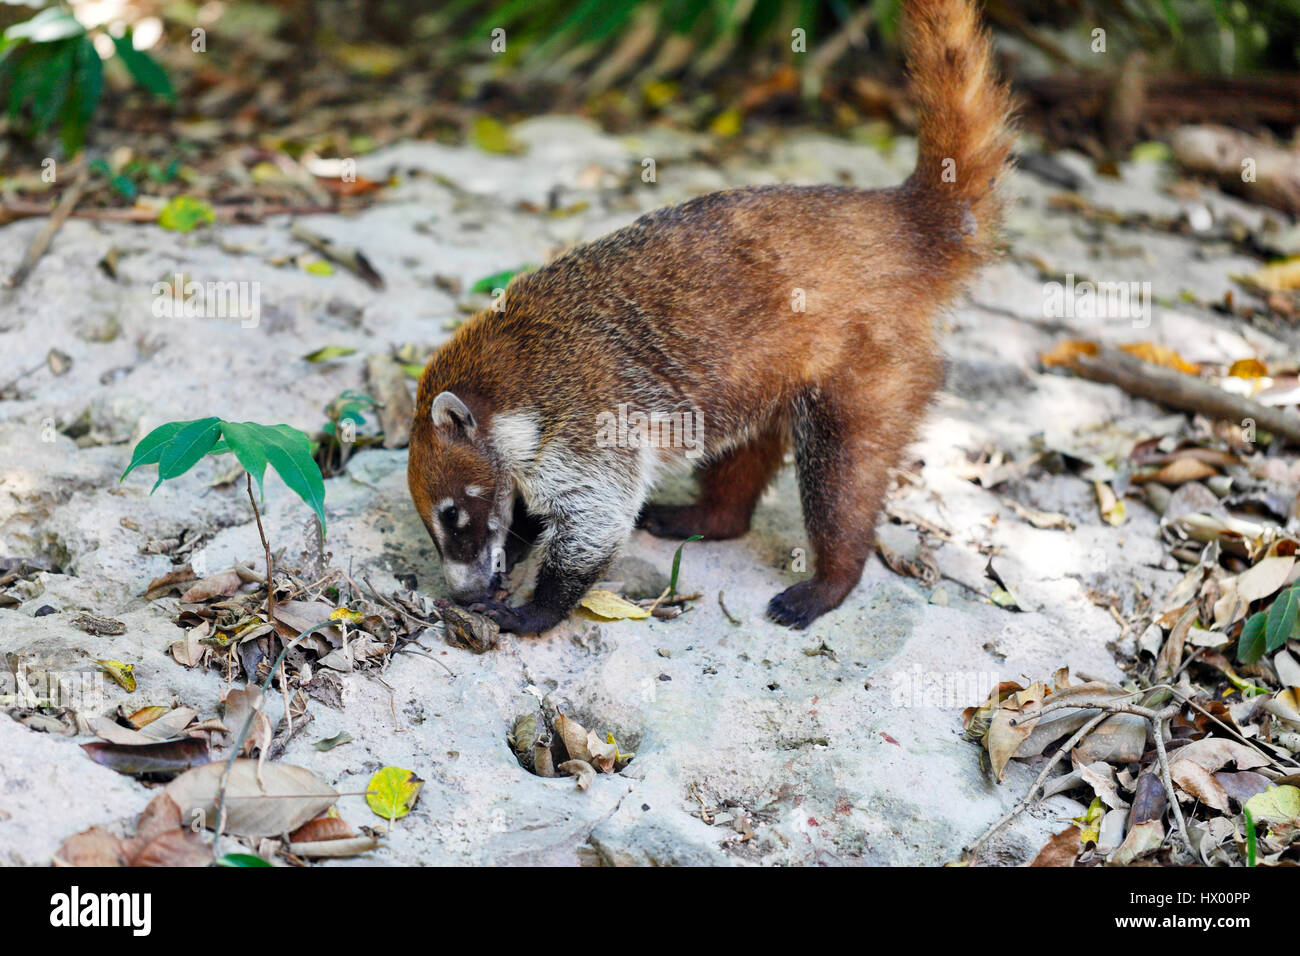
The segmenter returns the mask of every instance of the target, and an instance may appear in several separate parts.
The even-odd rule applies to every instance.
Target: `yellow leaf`
[[[374,774],[367,787],[366,800],[369,807],[377,815],[391,822],[407,815],[416,802],[423,783],[412,771],[396,767],[385,767]]]
[[[1268,291],[1279,292],[1300,289],[1300,255],[1282,261],[1270,264],[1250,276],[1248,281]]]
[[[133,728],[138,730],[155,721],[164,714],[169,712],[172,708],[156,705],[143,708],[130,715],[127,719]]]
[[[1245,379],[1253,379],[1268,376],[1268,371],[1266,365],[1253,357],[1235,361],[1231,366],[1228,373],[1229,377],[1233,377]]]
[[[303,264],[304,270],[313,275],[326,276],[333,275],[335,270],[332,264],[326,260],[322,259],[311,259]]]
[[[1292,785],[1269,787],[1262,793],[1256,794],[1247,800],[1244,809],[1248,810],[1255,822],[1267,822],[1271,824],[1300,824],[1300,789]]]
[[[1109,525],[1116,526],[1123,524],[1126,519],[1126,511],[1124,501],[1118,498],[1110,485],[1104,482],[1094,482],[1094,487],[1102,517]]]
[[[651,617],[649,611],[627,601],[610,591],[601,589],[593,589],[584,596],[580,603],[581,607],[600,617],[611,620],[630,619],[637,620]]]
[[[1066,340],[1057,344],[1051,351],[1040,354],[1040,360],[1045,367],[1067,367],[1073,364],[1080,355],[1096,355],[1098,351],[1097,343],[1081,340]]]
[[[727,109],[715,117],[710,124],[709,131],[715,136],[722,138],[732,138],[740,132],[743,122],[743,117],[738,109]]]
[[[136,682],[133,672],[133,665],[113,660],[96,660],[95,663],[108,673],[113,680],[129,692],[133,692],[136,688]]]
[[[1167,347],[1150,342],[1139,342],[1119,346],[1122,350],[1146,362],[1168,368],[1188,374],[1197,375],[1201,370],[1200,366],[1195,364],[1186,362],[1177,352]]]
[[[474,121],[470,135],[471,142],[479,148],[487,152],[501,154],[518,154],[524,152],[524,147],[509,131],[507,127],[498,120],[489,116],[478,116]]]
[[[343,607],[339,607],[330,613],[330,620],[345,620],[352,623],[360,623],[365,619],[362,613]]]
[[[1105,812],[1105,808],[1100,798],[1096,797],[1084,815],[1073,819],[1074,823],[1078,825],[1080,831],[1079,838],[1080,845],[1088,843],[1096,844],[1100,836],[1100,825]]]

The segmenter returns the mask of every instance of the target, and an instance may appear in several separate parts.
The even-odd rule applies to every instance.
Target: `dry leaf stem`
[[[218,789],[217,811],[212,848],[214,857],[219,857],[218,849],[225,820],[225,802],[228,779],[256,717],[260,710],[274,675],[282,665],[289,649],[296,645],[309,634],[333,626],[336,622],[326,619],[301,632],[289,642],[284,643],[281,651],[260,687],[260,698],[256,705],[251,708],[243,725],[233,743],[232,751],[221,776]]]

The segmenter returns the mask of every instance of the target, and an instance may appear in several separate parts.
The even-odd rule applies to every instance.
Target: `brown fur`
[[[733,537],[747,530],[754,505],[791,445],[796,453],[805,521],[816,559],[816,575],[775,597],[769,610],[776,620],[799,627],[838,604],[857,582],[868,554],[890,467],[897,462],[940,380],[940,360],[932,329],[934,316],[993,249],[1001,210],[995,190],[1010,151],[1007,92],[989,74],[990,51],[971,0],[907,0],[910,67],[922,110],[919,160],[913,175],[899,188],[868,191],[842,187],[768,186],[709,194],[653,213],[510,283],[502,312],[483,312],[465,324],[431,361],[421,381],[411,439],[410,484],[417,508],[428,523],[430,506],[468,484],[500,487],[510,470],[485,443],[495,415],[525,408],[537,415],[540,459],[553,452],[583,461],[621,487],[640,466],[638,452],[594,448],[595,420],[624,402],[639,408],[700,413],[707,452],[699,503],[683,508],[649,507],[640,520],[658,535]],[[574,586],[545,585],[539,577],[538,593],[515,619],[500,604],[487,607],[505,626],[526,629],[554,624],[557,604],[570,599]],[[433,398],[446,390],[462,398],[479,421],[478,443],[443,434],[428,421]],[[605,515],[574,516],[550,498],[527,503],[555,528],[571,520],[604,521]],[[551,578],[596,579],[609,557],[569,569],[551,555]],[[802,290],[807,310],[793,311],[795,290]],[[956,180],[945,182],[946,158]]]

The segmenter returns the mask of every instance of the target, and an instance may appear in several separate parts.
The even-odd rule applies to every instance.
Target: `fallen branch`
[[[1210,383],[1146,362],[1119,350],[1103,347],[1094,355],[1079,354],[1073,357],[1068,367],[1082,378],[1119,387],[1129,393],[1176,409],[1200,414],[1241,425],[1248,419],[1258,427],[1300,446],[1300,416],[1267,406],[1248,398],[1229,393]]]
[[[76,206],[85,194],[88,176],[88,170],[83,159],[78,159],[73,166],[74,179],[69,187],[61,196],[53,211],[49,213],[49,220],[33,240],[19,265],[3,284],[10,288],[16,288],[24,282],[46,251],[54,236],[73,212]]]
[[[382,277],[359,249],[338,243],[331,239],[308,230],[296,222],[291,229],[292,236],[315,249],[328,259],[348,269],[376,290],[384,289],[384,281]]]
[[[332,206],[266,205],[253,203],[249,204],[229,204],[212,207],[218,220],[233,222],[253,222],[276,215],[295,215],[338,214],[338,209]],[[97,221],[136,223],[153,223],[157,221],[159,213],[157,209],[135,207],[76,210],[69,213],[67,217]],[[0,226],[22,219],[54,215],[53,211],[45,204],[28,201],[13,201],[0,204]]]

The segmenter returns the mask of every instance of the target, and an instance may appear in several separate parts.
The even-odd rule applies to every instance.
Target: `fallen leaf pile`
[[[613,733],[607,733],[603,739],[596,733],[588,730],[572,717],[557,712],[551,721],[535,712],[517,719],[507,739],[522,766],[539,777],[575,776],[578,789],[587,790],[598,773],[612,773],[622,770],[635,755],[629,752],[620,752]]]
[[[93,827],[66,840],[54,856],[56,865],[85,866],[206,866],[216,862],[223,865],[264,866],[277,859],[300,865],[305,859],[350,857],[374,848],[378,844],[371,833],[356,833],[336,812],[337,791],[310,770],[296,766],[241,759],[235,760],[225,784],[223,835],[236,849],[214,861],[212,845],[201,832],[216,827],[225,763],[210,763],[179,775],[151,801],[137,822],[134,836],[118,836],[105,827]]]
[[[1300,762],[1276,738],[1288,737],[1300,745],[1300,716],[1293,709],[1289,720],[1263,708],[1256,698],[1235,705],[1187,682],[1135,690],[1095,681],[1073,684],[1064,668],[1048,683],[1001,683],[982,706],[969,708],[963,715],[967,738],[980,744],[994,776],[1001,781],[1011,760],[1036,762],[1070,744],[1060,762],[1066,771],[1042,781],[1042,797],[1066,793],[1089,804],[1085,813],[1041,847],[1034,866],[1125,865],[1141,860],[1147,863],[1225,865],[1296,865],[1300,858]],[[1165,757],[1156,743],[1156,732],[1161,735]],[[1179,807],[1170,806],[1170,786]]]

